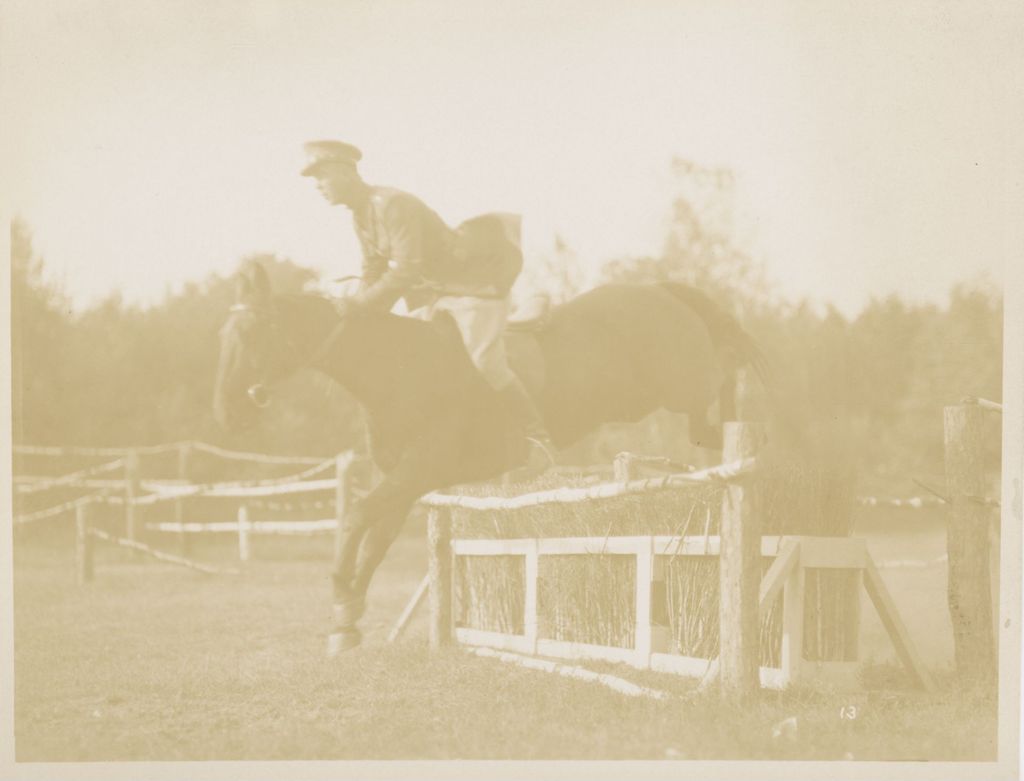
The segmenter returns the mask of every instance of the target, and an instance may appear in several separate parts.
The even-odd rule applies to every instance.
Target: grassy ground
[[[331,663],[322,655],[329,621],[329,537],[303,542],[270,538],[256,539],[255,559],[240,577],[206,576],[152,561],[136,561],[129,553],[98,543],[96,581],[82,589],[74,585],[70,538],[28,540],[15,547],[15,725],[17,761],[276,759],[729,759],[991,760],[995,758],[995,703],[945,687],[938,695],[908,692],[902,673],[880,666],[867,671],[868,691],[852,695],[805,692],[769,693],[744,708],[728,706],[709,695],[697,695],[689,681],[607,665],[598,668],[671,693],[667,701],[628,698],[598,686],[474,657],[461,651],[427,652],[424,617],[419,615],[400,644],[384,645],[386,632],[425,570],[423,536],[413,532],[400,538],[376,580],[363,626],[367,636],[363,647]],[[226,543],[197,550],[198,557],[230,563],[233,549]],[[945,577],[927,587],[929,598],[941,610]],[[773,737],[773,726],[793,716],[796,725]],[[840,709],[853,704],[857,718],[841,720]]]

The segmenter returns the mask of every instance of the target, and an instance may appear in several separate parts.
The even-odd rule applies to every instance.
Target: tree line
[[[942,473],[942,407],[970,394],[998,400],[1001,391],[1002,309],[1000,292],[983,284],[955,286],[945,304],[911,304],[895,296],[873,299],[852,319],[830,307],[821,312],[806,301],[785,301],[774,295],[770,280],[734,238],[730,209],[732,181],[729,173],[675,161],[679,186],[662,251],[653,256],[612,259],[588,282],[677,280],[696,285],[735,313],[765,348],[773,364],[773,395],[776,412],[805,448],[848,461],[862,473],[890,483],[898,475]],[[362,415],[353,398],[322,376],[308,370],[283,385],[259,428],[227,435],[214,424],[211,404],[218,349],[217,333],[234,298],[234,278],[212,274],[146,308],[127,303],[117,293],[79,313],[73,312],[64,293],[46,277],[43,259],[33,249],[30,226],[17,218],[11,225],[12,422],[14,443],[119,446],[199,439],[231,447],[271,452],[329,455],[364,443]],[[526,271],[521,288],[543,289],[561,301],[588,285],[573,252],[559,240],[552,253]],[[267,268],[275,289],[294,292],[315,281],[317,274],[282,257],[258,255],[240,259],[240,265],[257,260]],[[593,456],[596,438],[577,449],[574,458]],[[649,430],[667,427],[664,416],[645,422]],[[998,436],[992,436],[991,462],[998,460]],[[686,440],[672,432],[672,443]]]

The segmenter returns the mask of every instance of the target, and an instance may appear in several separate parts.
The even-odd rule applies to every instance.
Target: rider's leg
[[[539,440],[545,447],[549,446],[550,437],[542,416],[533,399],[519,378],[513,374],[511,380],[502,388],[497,391],[507,408],[511,410],[515,418],[523,429],[527,437]]]
[[[528,438],[535,441],[550,459],[552,446],[551,440],[541,414],[532,398],[518,377],[510,368],[505,348],[504,335],[509,309],[507,299],[485,299],[473,297],[445,297],[438,301],[437,308],[449,312],[456,322],[472,361],[487,381],[499,394]]]

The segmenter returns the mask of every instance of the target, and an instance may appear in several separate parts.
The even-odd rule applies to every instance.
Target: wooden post
[[[613,464],[613,475],[615,481],[624,483],[635,479],[636,475],[635,461],[632,454],[628,452],[621,452],[614,457]]]
[[[334,546],[334,562],[336,571],[340,559],[342,543],[343,543],[344,517],[350,505],[351,497],[351,468],[354,458],[352,451],[347,451],[336,456],[336,466],[335,470],[336,480],[335,513],[337,524],[335,531]]]
[[[174,512],[175,522],[182,526],[182,530],[179,534],[179,547],[181,554],[188,556],[191,551],[191,536],[183,531],[183,526],[185,519],[186,497],[182,496],[176,499],[174,503]],[[182,443],[178,450],[178,478],[187,483],[190,479],[190,472],[189,468],[192,448],[191,443]]]
[[[976,405],[946,406],[944,413],[946,492],[951,503],[947,533],[948,573],[948,601],[954,636],[954,649],[957,672],[963,681],[994,679],[995,665],[989,570],[988,508],[976,500],[985,494],[983,455],[983,424],[986,411]]]
[[[76,553],[75,557],[76,567],[76,582],[81,585],[94,579],[93,540],[89,532],[89,502],[80,502],[75,506],[76,516]]]
[[[800,566],[794,566],[786,580],[783,595],[783,622],[781,652],[781,667],[787,686],[797,683],[800,678],[803,666],[803,642],[805,607],[804,603],[806,570]]]
[[[451,519],[450,512],[447,508],[431,507],[428,513],[428,572],[430,579],[430,645],[434,648],[439,648],[450,644],[452,640],[452,615],[453,611],[452,584]]]
[[[759,689],[759,638],[758,601],[761,576],[761,523],[754,504],[753,489],[740,482],[733,482],[726,488],[721,515],[720,588],[720,677],[722,693],[739,700],[754,695]],[[723,462],[728,462],[754,456],[764,433],[761,424],[745,422],[725,422],[724,428]]]
[[[250,559],[250,538],[251,526],[247,506],[244,502],[239,505],[237,516],[238,535],[239,545],[239,557],[242,562],[248,562]]]
[[[999,547],[999,587],[996,592],[999,617],[998,651],[999,683],[1018,681],[1021,653],[1021,556],[1024,525],[1024,350],[1020,349],[1024,341],[1024,266],[1015,253],[1008,253],[1004,268],[1003,297],[1002,437],[1001,492]],[[1021,728],[1019,708],[1003,707],[1000,711],[998,756],[1010,756],[1017,750]]]
[[[637,550],[636,558],[635,606],[634,646],[637,666],[645,669],[650,667],[651,654],[654,649],[652,597],[652,582],[654,578],[654,566],[655,560],[653,538],[644,538],[642,546]]]
[[[538,541],[534,539],[529,550],[525,555],[524,570],[525,589],[524,600],[524,633],[530,654],[536,654],[539,633],[538,610],[539,572],[539,556]]]
[[[139,468],[139,457],[138,452],[133,450],[128,452],[125,456],[125,535],[128,540],[136,541],[137,509],[134,502],[139,493],[140,481]],[[139,557],[138,552],[134,556]]]

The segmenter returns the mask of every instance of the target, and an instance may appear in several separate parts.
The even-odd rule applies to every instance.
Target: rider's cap
[[[353,145],[341,141],[325,140],[307,142],[304,147],[307,157],[307,163],[301,172],[302,176],[313,176],[322,164],[333,162],[342,162],[354,165],[361,159],[362,155],[361,151]]]

